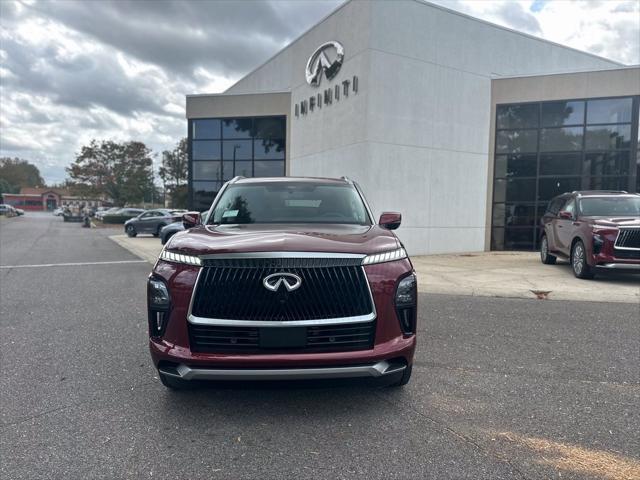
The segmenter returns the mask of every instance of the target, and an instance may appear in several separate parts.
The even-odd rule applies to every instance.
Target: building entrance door
[[[48,211],[52,211],[56,209],[57,207],[57,202],[55,198],[47,198],[46,201],[46,207]]]

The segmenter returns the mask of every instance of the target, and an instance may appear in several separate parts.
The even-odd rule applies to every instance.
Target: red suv
[[[546,264],[554,264],[558,257],[570,260],[574,275],[579,278],[593,278],[596,268],[623,269],[640,269],[640,194],[629,194],[625,192],[599,191],[584,191],[564,194],[552,199],[541,221],[542,232],[540,253],[542,262]]]
[[[376,224],[357,184],[347,179],[277,178],[235,178],[224,185],[204,219],[196,212],[184,214],[186,231],[175,234],[163,250],[148,281],[148,313],[151,355],[163,385],[174,389],[188,386],[190,380],[260,380],[342,378],[361,377],[386,378],[389,384],[404,385],[410,380],[416,339],[417,293],[415,272],[403,246],[392,231],[400,226],[400,213],[384,213]]]

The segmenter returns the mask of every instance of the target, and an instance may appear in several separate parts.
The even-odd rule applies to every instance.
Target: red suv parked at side
[[[417,294],[415,271],[400,241],[391,230],[398,228],[402,219],[399,213],[384,213],[376,224],[357,185],[347,179],[275,178],[236,178],[224,185],[204,219],[194,212],[184,215],[186,231],[175,234],[166,245],[148,280],[148,312],[151,354],[162,383],[169,388],[183,388],[192,380],[249,380],[383,377],[399,386],[409,382],[416,340]]]
[[[629,194],[625,192],[595,191],[583,191],[564,194],[552,199],[541,221],[542,233],[540,254],[542,262],[546,264],[554,264],[557,257],[569,259],[575,276],[579,278],[592,278],[597,268],[622,269],[640,269],[640,194]]]

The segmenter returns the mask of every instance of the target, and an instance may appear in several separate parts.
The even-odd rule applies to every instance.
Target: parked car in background
[[[18,215],[13,206],[6,204],[0,204],[0,215],[11,217]]]
[[[557,258],[570,260],[574,275],[579,278],[593,278],[597,269],[640,269],[640,194],[631,194],[615,191],[578,191],[558,196],[551,200],[541,221],[542,236],[540,253],[542,262],[546,264],[554,264]]]
[[[171,209],[155,209],[146,211],[136,217],[126,221],[124,224],[125,233],[130,237],[134,237],[138,234],[151,234],[156,237],[160,235],[161,229],[171,223],[181,220],[183,214],[187,210]]]
[[[18,208],[14,208],[15,211],[18,216],[21,216],[25,214],[25,211],[22,209]]]
[[[356,184],[347,179],[284,178],[236,178],[223,186],[204,225],[197,211],[184,214],[186,231],[173,237],[162,252],[148,281],[148,324],[151,356],[164,386],[177,389],[189,386],[191,380],[281,380],[364,377],[378,379],[400,387],[410,380],[416,343],[417,283],[414,269],[401,242],[392,231],[401,225],[400,213],[386,212],[375,222]]]
[[[185,230],[182,218],[180,220],[167,225],[161,229],[160,233],[160,237],[162,245],[165,245],[174,234]],[[201,212],[201,218],[205,221],[208,214],[208,211]]]
[[[61,207],[57,207],[59,208],[54,209],[52,213],[55,216],[62,216],[64,213],[64,209]]]
[[[110,212],[102,216],[103,223],[116,224],[124,224],[128,220],[136,217],[142,213],[143,213],[147,210],[136,208],[120,208],[114,212]]]
[[[118,207],[109,207],[111,208],[106,208],[102,210],[98,209],[98,210],[95,215],[96,218],[101,220],[105,215],[113,214],[122,208]]]

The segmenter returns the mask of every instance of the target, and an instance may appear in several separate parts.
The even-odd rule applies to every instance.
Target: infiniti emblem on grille
[[[294,274],[290,273],[281,273],[283,272],[269,275],[263,279],[263,284],[265,288],[271,291],[276,292],[280,289],[281,285],[284,285],[287,291],[293,291],[299,288],[302,283],[302,279],[298,276]]]

